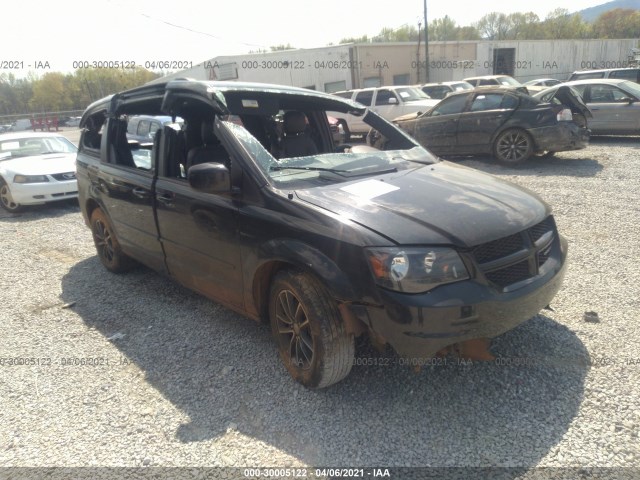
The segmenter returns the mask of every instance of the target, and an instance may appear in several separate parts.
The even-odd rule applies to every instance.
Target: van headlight
[[[397,291],[412,293],[419,293],[428,291],[439,285],[445,284],[468,279],[469,275],[460,257],[456,251],[450,248],[436,247],[375,247],[366,249],[369,262],[377,284],[382,287]]]

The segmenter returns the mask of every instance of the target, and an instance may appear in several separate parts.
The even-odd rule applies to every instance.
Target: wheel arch
[[[259,249],[261,260],[252,275],[251,298],[258,317],[263,320],[268,318],[268,309],[270,288],[272,280],[278,272],[284,269],[296,270],[314,276],[327,290],[331,296],[339,305],[357,300],[353,286],[346,275],[333,260],[317,249],[298,240],[286,239],[281,239],[268,242]],[[342,316],[344,320],[345,314],[341,307]]]
[[[84,213],[85,222],[88,226],[90,224],[90,220],[94,210],[97,208],[101,208],[103,212],[107,215],[105,211],[97,201],[92,198],[86,199],[84,211],[86,212]]]
[[[16,203],[11,192],[11,188],[10,186],[11,182],[5,179],[6,171],[2,171],[5,173],[0,173],[0,189],[6,187],[7,191],[13,202],[15,206],[14,208],[10,208],[5,205],[3,201],[0,200],[1,205],[2,204],[1,208],[12,213],[18,213],[22,211],[26,206]]]

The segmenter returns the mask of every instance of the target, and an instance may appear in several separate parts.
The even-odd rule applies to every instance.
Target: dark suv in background
[[[298,88],[259,84],[176,81],[129,90],[93,103],[84,114],[77,163],[79,199],[84,219],[91,229],[100,261],[112,272],[124,272],[137,261],[171,277],[190,288],[253,319],[269,321],[283,363],[296,380],[309,387],[326,387],[347,376],[354,362],[354,338],[366,334],[379,347],[389,343],[406,363],[413,366],[455,344],[463,347],[477,339],[497,336],[530,318],[550,302],[562,284],[568,246],[558,232],[549,206],[531,192],[486,174],[437,159],[405,133],[361,105],[330,95]],[[354,114],[388,138],[384,149],[335,144],[327,118],[327,111]],[[142,167],[134,162],[134,151],[147,146],[126,139],[128,118],[142,114],[185,119],[181,131],[166,126],[156,132],[150,151],[151,165]]]

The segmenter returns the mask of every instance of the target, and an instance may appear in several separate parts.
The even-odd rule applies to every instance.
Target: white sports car
[[[37,204],[77,197],[77,187],[75,163],[77,148],[68,140],[59,134],[49,133],[22,132],[21,133],[0,134],[0,205],[9,212],[18,212],[23,206]]]

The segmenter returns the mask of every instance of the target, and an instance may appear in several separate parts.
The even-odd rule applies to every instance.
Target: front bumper
[[[538,151],[551,151],[556,152],[582,149],[586,148],[589,144],[590,133],[589,129],[578,126],[575,122],[563,121],[554,126],[550,126],[530,129],[529,131],[532,135]]]
[[[26,183],[28,184],[12,183],[9,186],[13,200],[18,204],[23,205],[34,205],[71,198],[76,198],[78,195],[77,181],[75,179],[66,181],[54,181],[39,183]]]
[[[412,295],[382,290],[383,307],[363,306],[355,311],[356,316],[369,325],[371,330],[391,345],[401,357],[412,359],[432,357],[441,349],[452,344],[476,338],[495,337],[517,326],[532,317],[549,304],[561,286],[566,269],[567,248],[566,240],[560,237],[561,256],[544,271],[519,288],[501,291],[474,279],[442,286],[424,294]]]

